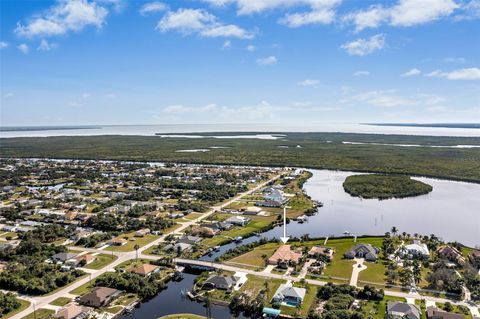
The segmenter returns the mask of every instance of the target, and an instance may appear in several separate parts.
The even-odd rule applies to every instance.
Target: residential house
[[[474,250],[470,253],[469,258],[469,260],[472,265],[478,269],[480,269],[480,250]]]
[[[199,243],[202,239],[201,237],[195,236],[184,235],[176,242],[178,243],[182,243],[192,245]]]
[[[113,246],[122,246],[128,243],[128,240],[127,240],[123,238],[117,238],[119,237],[111,239],[108,243]]]
[[[250,206],[242,210],[243,214],[248,215],[255,215],[259,214],[262,210],[261,208],[253,206]]]
[[[150,229],[146,228],[138,230],[135,232],[135,236],[138,237],[143,237],[151,233]]]
[[[306,289],[304,288],[293,287],[291,283],[286,283],[288,284],[283,284],[279,286],[279,287],[275,293],[271,303],[278,303],[290,306],[296,307],[302,303],[306,293]]]
[[[244,226],[248,224],[251,220],[252,219],[242,216],[233,216],[224,221],[230,224],[240,226]]]
[[[360,258],[364,258],[366,260],[371,262],[375,262],[377,259],[379,250],[375,247],[374,247],[370,244],[366,244],[362,243],[356,245],[349,251],[344,254],[344,257],[348,259]]]
[[[464,266],[466,263],[466,259],[465,259],[460,251],[454,247],[449,245],[443,245],[445,246],[441,246],[437,249],[437,253],[440,258],[444,258],[461,266]]]
[[[207,279],[203,284],[203,288],[210,289],[230,290],[234,287],[236,283],[236,279],[232,276],[227,276],[213,275]]]
[[[96,258],[97,257],[90,254],[84,254],[82,255],[77,255],[77,256],[66,261],[66,264],[71,266],[76,267],[87,265],[94,261]]]
[[[314,246],[309,250],[308,254],[309,258],[313,258],[317,259],[321,257],[324,257],[331,261],[333,259],[333,255],[334,251],[332,248],[324,246]]]
[[[196,226],[191,229],[191,234],[195,236],[206,237],[210,238],[214,236],[218,233],[218,230],[215,230],[209,227]]]
[[[432,306],[428,307],[427,308],[427,312],[426,310],[427,318],[430,319],[465,319],[465,315],[461,314],[454,313],[448,312],[441,310],[436,307]]]
[[[303,253],[292,250],[290,245],[281,245],[275,252],[268,260],[269,265],[275,265],[283,267],[287,267],[289,265],[293,265],[297,264],[302,256],[302,254]]]
[[[76,254],[61,252],[63,253],[57,253],[50,257],[51,260],[55,262],[61,262],[63,263],[71,259],[75,258],[78,254]]]
[[[402,253],[407,256],[412,258],[426,258],[426,260],[429,256],[429,251],[427,245],[417,240],[413,240],[415,241],[411,244],[405,245],[401,248]]]
[[[105,287],[96,287],[90,292],[78,298],[78,302],[83,305],[87,306],[96,307],[105,307],[109,305],[111,301],[112,301],[122,293],[122,291],[116,289]]]
[[[178,242],[174,244],[169,244],[167,245],[163,248],[165,252],[173,251],[174,252],[181,252],[190,250],[192,247],[192,245],[187,243]]]
[[[151,275],[160,271],[160,267],[155,265],[149,264],[144,264],[137,267],[134,267],[129,269],[129,272],[137,274],[144,277],[147,277]]]
[[[53,316],[53,318],[62,319],[84,319],[89,318],[92,313],[92,308],[77,305],[73,304],[70,304],[58,310]]]
[[[415,305],[398,301],[389,301],[387,304],[387,317],[391,319],[420,319],[421,316],[419,308]]]

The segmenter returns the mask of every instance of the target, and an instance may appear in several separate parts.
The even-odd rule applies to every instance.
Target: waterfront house
[[[279,286],[272,299],[272,303],[277,303],[296,307],[302,303],[306,293],[306,289],[304,288],[293,287],[291,283],[286,283],[288,284],[283,284]]]
[[[461,314],[454,313],[448,312],[441,310],[436,307],[432,306],[431,306],[429,307],[428,307],[426,312],[427,316],[428,319],[465,319],[465,315]]]
[[[397,301],[389,301],[387,304],[387,314],[388,318],[395,319],[420,319],[421,316],[419,308],[415,305]]]
[[[352,248],[352,249],[344,254],[344,257],[348,259],[360,258],[364,258],[366,260],[371,262],[375,262],[377,260],[378,256],[377,256],[379,251],[375,246],[374,248],[371,244],[367,244],[361,243],[363,244],[358,244],[353,247]]]
[[[314,258],[316,259],[324,257],[331,261],[333,259],[333,255],[334,251],[332,248],[324,246],[314,246],[309,250],[308,255],[309,258]]]
[[[294,265],[298,264],[299,261],[302,256],[302,254],[303,253],[292,250],[290,245],[281,245],[275,252],[268,260],[269,265],[276,265],[282,267],[287,267],[290,265]]]
[[[76,305],[75,304],[71,304],[66,306],[65,306],[57,311],[53,316],[53,318],[60,319],[82,319],[89,318],[92,313],[93,309],[88,307]]]
[[[443,258],[455,263],[461,266],[463,266],[466,264],[466,260],[463,256],[461,252],[454,247],[449,245],[443,245],[445,246],[441,246],[437,249],[437,253],[440,258]]]
[[[176,242],[178,243],[182,243],[192,245],[199,243],[202,239],[201,237],[195,236],[184,235]]]
[[[83,305],[87,306],[96,307],[105,307],[109,305],[116,297],[122,293],[122,291],[116,289],[105,287],[96,287],[90,292],[78,298],[78,302]]]
[[[236,279],[232,276],[228,276],[212,275],[203,283],[203,288],[208,289],[209,289],[232,290],[236,283]]]
[[[403,255],[411,258],[423,258],[428,259],[429,257],[429,251],[427,245],[417,240],[413,240],[415,241],[411,244],[406,245],[401,248],[401,253],[402,251]]]
[[[203,226],[195,226],[197,227],[193,227],[190,233],[195,236],[206,237],[210,238],[217,234],[219,230],[215,230],[209,227]]]
[[[146,277],[150,276],[151,275],[160,271],[160,267],[155,265],[149,264],[143,264],[137,267],[133,267],[129,269],[129,272],[134,273],[141,276]]]
[[[224,221],[230,224],[240,226],[244,226],[250,222],[251,220],[252,219],[242,216],[233,216]]]

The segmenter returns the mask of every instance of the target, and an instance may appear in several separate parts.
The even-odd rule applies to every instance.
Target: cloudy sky
[[[87,0],[4,0],[0,2],[1,106],[0,125],[138,124],[211,123],[434,122],[480,122],[480,0],[191,0],[179,1]]]

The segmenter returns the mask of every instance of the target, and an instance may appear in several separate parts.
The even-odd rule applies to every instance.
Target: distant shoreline
[[[13,126],[9,127],[0,127],[0,132],[4,132],[29,131],[40,131],[61,130],[72,130],[93,129],[98,129],[102,127],[100,126]]]
[[[412,123],[363,123],[364,125],[379,126],[405,127],[419,127],[442,128],[455,128],[476,129],[480,129],[480,123],[432,123],[428,124]]]

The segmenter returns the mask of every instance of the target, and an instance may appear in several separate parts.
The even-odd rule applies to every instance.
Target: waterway
[[[402,233],[434,234],[446,241],[458,241],[471,247],[480,246],[480,184],[475,184],[427,178],[415,178],[433,186],[433,191],[429,194],[411,198],[380,200],[352,197],[343,190],[342,184],[346,177],[356,173],[350,172],[322,170],[310,170],[314,174],[304,185],[305,192],[315,200],[323,202],[324,206],[318,209],[318,213],[308,218],[308,222],[302,224],[295,222],[288,223],[287,230],[289,236],[300,236],[308,233],[311,237],[328,236],[342,236],[346,231],[353,235],[382,235],[394,226]],[[194,275],[186,274],[184,281],[177,283],[171,282],[168,289],[143,305],[127,318],[138,318],[153,319],[165,314],[180,313],[186,311],[197,314],[206,314],[202,305],[181,298],[181,291],[191,289]],[[258,240],[256,236],[244,239],[241,243],[232,243],[222,246],[218,252],[202,257],[202,260],[213,260],[229,249]],[[224,307],[214,307],[214,319],[231,318],[228,309]],[[283,231],[282,227],[277,227],[262,234],[261,237],[269,238],[279,238]]]

